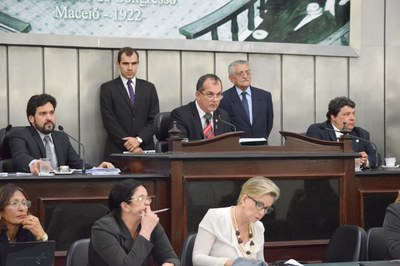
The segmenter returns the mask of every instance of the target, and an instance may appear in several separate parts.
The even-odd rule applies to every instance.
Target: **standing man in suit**
[[[39,171],[40,158],[50,158],[52,167],[54,170],[60,165],[68,165],[72,168],[82,168],[83,162],[72,146],[67,135],[61,131],[54,131],[56,122],[55,109],[57,104],[56,99],[52,96],[47,94],[33,95],[28,102],[26,112],[30,126],[16,130],[10,136],[10,147],[15,171],[28,172],[38,175]],[[106,162],[102,162],[99,167],[110,168],[115,167],[110,163]],[[87,165],[86,168],[91,168],[91,165]]]
[[[368,131],[359,127],[355,126],[356,120],[355,111],[356,104],[350,99],[346,97],[337,97],[330,101],[327,114],[326,113],[327,121],[310,125],[306,133],[307,136],[323,140],[332,141],[338,141],[343,134],[339,132],[344,130],[349,131],[350,136],[352,139],[352,148],[354,152],[359,152],[361,167],[368,168],[376,168],[380,166],[381,162],[380,155],[377,156],[377,152],[371,144],[370,140],[370,136]]]
[[[154,119],[159,110],[159,101],[155,86],[151,83],[136,77],[139,61],[139,55],[137,51],[129,47],[125,47],[120,49],[116,63],[120,71],[120,77],[102,84],[100,90],[100,101],[103,124],[108,134],[104,153],[105,159],[110,160],[110,153],[120,153],[127,151],[134,153],[141,153],[145,150],[154,150],[154,145],[153,136],[155,132],[154,129]]]
[[[195,101],[175,109],[171,113],[171,122],[176,121],[178,129],[181,131],[181,137],[186,138],[191,141],[196,140],[207,139],[220,134],[232,131],[232,127],[229,122],[229,116],[225,111],[218,108],[220,101],[222,98],[222,83],[218,76],[211,74],[207,74],[200,77],[196,86]]]
[[[228,112],[231,122],[236,126],[236,130],[245,132],[241,137],[252,138],[258,138],[263,137],[268,140],[268,138],[273,126],[273,110],[272,97],[270,92],[251,86],[252,78],[251,70],[249,62],[244,60],[238,60],[231,63],[228,68],[229,79],[234,85],[233,87],[223,93],[223,98],[220,105],[221,108]]]

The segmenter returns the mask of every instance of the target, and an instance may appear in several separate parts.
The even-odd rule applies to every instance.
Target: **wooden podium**
[[[339,224],[358,224],[360,220],[357,203],[357,196],[355,182],[354,158],[360,156],[352,151],[351,139],[343,139],[339,142],[322,141],[291,132],[280,132],[286,143],[281,146],[243,146],[239,144],[240,131],[217,136],[209,140],[186,142],[176,139],[170,139],[170,151],[164,154],[131,155],[121,154],[117,166],[124,171],[139,173],[146,173],[150,172],[170,174],[171,229],[170,233],[171,241],[176,251],[180,252],[184,238],[191,232],[197,230],[197,225],[208,208],[234,205],[243,182],[253,176],[265,176],[275,181],[281,190],[281,196],[274,206],[276,214],[264,218],[266,244],[265,255],[267,261],[290,258],[308,261],[320,261],[330,235]]]

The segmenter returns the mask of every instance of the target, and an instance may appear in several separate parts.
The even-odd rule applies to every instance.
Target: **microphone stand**
[[[70,138],[72,139],[79,144],[79,145],[82,149],[82,172],[83,174],[86,173],[86,168],[85,155],[85,151],[83,143],[82,143],[64,131],[64,128],[60,125],[59,124],[58,129],[64,133]]]

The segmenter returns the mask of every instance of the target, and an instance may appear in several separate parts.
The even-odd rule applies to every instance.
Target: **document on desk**
[[[265,138],[240,138],[239,141],[240,144],[243,145],[247,145],[251,146],[256,145],[263,145],[267,144],[267,139]]]
[[[86,170],[87,175],[88,174],[95,175],[119,175],[121,171],[120,170],[119,168],[103,168],[93,167],[93,168]]]

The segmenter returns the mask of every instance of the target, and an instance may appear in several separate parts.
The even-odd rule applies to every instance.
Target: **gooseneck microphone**
[[[380,166],[378,152],[377,145],[373,142],[369,140],[356,136],[349,134],[350,132],[348,129],[344,131],[342,130],[337,130],[326,127],[322,126],[319,126],[320,129],[325,130],[342,133],[346,137],[357,140],[355,142],[364,141],[371,144],[375,150],[375,160],[376,165],[374,165],[378,168]],[[337,139],[339,139],[338,137]]]
[[[219,112],[218,115],[218,119],[216,119],[216,121],[217,123],[219,118],[219,121],[230,126],[231,126],[235,133],[237,131],[236,126],[233,124],[226,121],[221,118],[221,114]]]
[[[60,125],[59,124],[58,129],[64,133],[70,138],[76,142],[80,145],[81,148],[82,146],[82,173],[85,173],[86,171],[85,154],[85,149],[83,143],[82,143],[64,131],[64,128]]]

